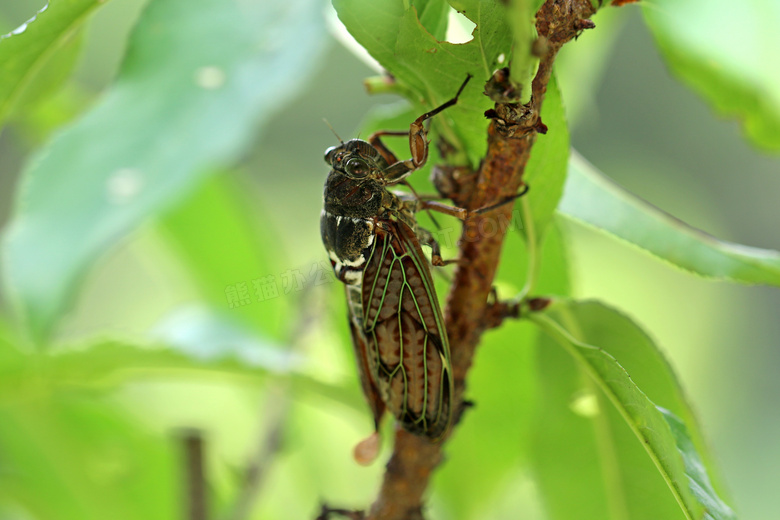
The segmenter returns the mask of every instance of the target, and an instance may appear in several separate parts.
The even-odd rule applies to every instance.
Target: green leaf
[[[0,420],[4,426],[0,431],[0,448],[3,454],[3,470],[0,474],[0,502],[10,502],[19,506],[36,518],[63,520],[139,519],[162,520],[178,516],[176,485],[174,481],[176,462],[168,442],[147,433],[124,412],[100,400],[87,398],[77,393],[61,391],[53,394],[10,403],[5,399],[0,406]]]
[[[148,6],[133,32],[118,81],[93,110],[61,134],[27,166],[13,219],[5,241],[5,278],[35,338],[42,339],[49,335],[91,263],[130,231],[184,196],[214,165],[234,161],[249,145],[259,123],[267,121],[304,82],[322,47],[323,27],[316,0],[296,0],[284,3],[207,0],[195,7],[183,0],[157,0]]]
[[[555,59],[555,74],[563,97],[567,120],[571,129],[583,122],[595,120],[598,116],[599,104],[597,96],[601,83],[610,64],[614,49],[618,41],[623,27],[630,14],[630,9],[601,9],[595,19],[598,29],[587,31],[580,39],[563,46]]]
[[[538,382],[536,414],[528,427],[534,430],[533,443],[530,451],[535,479],[551,520],[627,519],[646,520],[683,518],[676,502],[668,491],[666,484],[624,420],[604,398],[575,361],[548,336],[539,335],[535,370]],[[626,352],[640,351],[629,359],[637,359],[638,363],[630,363],[629,372],[656,374],[658,369],[657,352],[644,334],[629,321],[602,315],[611,311],[596,303],[586,303],[578,306],[577,311],[582,313],[583,334],[591,343],[601,345],[607,342],[609,352],[618,355],[611,349],[625,345]],[[661,362],[664,371],[669,368]],[[549,266],[546,258],[543,267]]]
[[[302,282],[297,291],[285,294],[285,289],[292,289],[290,281],[301,282],[300,277],[310,278],[310,266],[306,266],[305,272],[294,273],[297,279],[291,280],[293,273],[285,271],[283,261],[286,257],[280,249],[278,238],[269,225],[261,225],[269,221],[235,176],[219,173],[206,180],[192,195],[161,217],[158,226],[166,240],[186,264],[204,298],[216,311],[230,314],[233,318],[269,336],[279,338],[287,331],[289,303],[302,289]],[[276,290],[264,299],[261,282],[271,276],[274,284],[267,287],[266,291]]]
[[[497,67],[499,55],[509,56],[512,41],[504,7],[496,0],[480,2],[474,0],[449,3],[477,25],[472,40],[464,44],[454,44],[439,41],[424,28],[417,15],[426,2],[416,2],[407,8],[398,0],[380,0],[369,2],[361,0],[334,0],[333,4],[341,20],[356,40],[384,67],[390,72],[402,87],[399,91],[409,96],[421,113],[437,106],[452,98],[469,72],[475,79],[467,86],[456,105],[433,119],[433,126],[462,156],[452,160],[464,163],[466,158],[475,167],[486,151],[486,131],[488,123],[483,114],[491,105],[489,99],[481,93],[483,86]]]
[[[578,338],[590,344],[596,345],[619,361],[622,367],[630,374],[632,379],[653,402],[671,411],[689,425],[699,450],[706,453],[706,447],[702,435],[696,426],[696,420],[685,397],[682,389],[670,365],[651,337],[629,317],[620,311],[597,301],[584,301],[569,304],[576,318]]]
[[[61,347],[53,351],[25,354],[8,342],[0,339],[0,402],[23,401],[38,397],[43,388],[55,393],[62,389],[112,390],[140,375],[157,374],[188,374],[195,378],[237,378],[243,381],[260,383],[271,379],[290,383],[297,395],[311,396],[350,407],[362,414],[368,412],[363,399],[358,395],[357,384],[347,386],[323,381],[303,372],[303,359],[294,353],[258,338],[242,327],[216,316],[205,319],[199,309],[190,309],[172,316],[161,324],[155,332],[157,343],[150,345],[113,341],[70,347]]]
[[[520,103],[528,103],[531,99],[531,83],[535,75],[539,59],[532,54],[532,46],[537,36],[535,25],[535,14],[542,3],[537,0],[513,0],[507,8],[508,18],[512,29],[514,45],[511,58],[510,79],[521,88]]]
[[[545,232],[562,193],[567,171],[566,165],[569,149],[569,136],[561,97],[555,79],[551,78],[541,113],[541,118],[549,128],[547,134],[538,136],[527,165],[524,180],[530,190],[517,203],[512,218],[521,217],[522,225],[522,233],[528,246],[528,275],[520,296],[524,297],[536,292],[538,273],[541,266],[541,246],[545,237]]]
[[[690,480],[690,487],[697,499],[704,505],[707,512],[703,518],[708,519],[732,519],[736,517],[730,507],[722,501],[714,489],[706,470],[706,466],[701,459],[690,436],[685,424],[681,420],[668,410],[659,407],[659,410],[663,415],[670,427],[677,443],[678,448],[683,458],[686,470]]]
[[[194,376],[225,375],[250,377],[259,381],[262,374],[284,374],[297,364],[296,358],[281,350],[273,351],[271,347],[255,339],[255,344],[261,345],[262,350],[258,353],[247,352],[242,345],[228,339],[218,343],[218,347],[230,346],[223,351],[199,349],[197,343],[187,339],[179,328],[175,336],[173,330],[158,331],[158,336],[165,336],[172,344],[140,345],[111,341],[79,348],[61,348],[54,354],[42,354],[26,361],[28,367],[35,363],[40,364],[39,375],[53,385],[79,387],[111,388],[142,373],[189,373]],[[22,381],[25,376],[23,371],[20,375]]]
[[[481,518],[480,512],[501,492],[501,485],[528,457],[528,427],[534,416],[536,374],[534,368],[534,351],[532,347],[537,331],[516,323],[508,323],[485,337],[480,347],[480,351],[469,377],[468,391],[466,398],[474,402],[474,406],[467,409],[447,445],[447,463],[435,474],[433,483],[434,497],[441,497],[448,508],[446,518],[459,519]],[[475,479],[467,479],[463,475],[480,475]]]
[[[301,364],[302,360],[294,353],[263,340],[247,328],[235,323],[235,319],[199,306],[191,306],[178,310],[158,324],[153,334],[161,343],[181,352],[194,361],[206,363],[223,359],[231,359],[248,368],[256,368],[277,373],[286,373]]]
[[[719,113],[742,121],[747,135],[756,145],[768,150],[780,151],[780,72],[774,64],[776,51],[780,46],[780,34],[776,29],[780,23],[780,8],[777,3],[759,0],[719,3],[715,9],[708,0],[649,0],[641,2],[643,14],[668,65],[673,73],[707,101]]]
[[[538,376],[538,394],[537,414],[532,420],[534,431],[532,455],[532,470],[550,520],[586,520],[594,518],[614,520],[627,518],[626,494],[622,484],[621,466],[615,453],[618,449],[609,427],[609,422],[600,411],[598,397],[575,361],[548,336],[542,334],[538,338],[536,368]]]
[[[537,136],[526,168],[524,180],[529,186],[529,191],[520,201],[530,211],[534,234],[538,241],[542,237],[563,193],[566,178],[569,153],[569,134],[561,94],[554,76],[549,83],[540,115],[548,130],[546,134]],[[526,224],[526,232],[530,229]]]
[[[105,0],[58,0],[51,5],[47,4],[32,18],[11,33],[0,37],[0,126],[23,98],[29,102],[34,95],[30,93],[51,89],[65,78],[73,67],[78,49],[79,29],[93,11],[105,3]]]
[[[448,23],[448,16],[450,8],[446,0],[416,0],[413,5],[418,6],[419,20],[423,27],[437,40],[441,41],[445,39]]]
[[[679,444],[666,419],[652,399],[658,399],[662,406],[668,402],[686,415],[691,416],[672,374],[648,338],[623,316],[595,303],[557,302],[544,313],[533,313],[528,317],[538,325],[568,353],[582,370],[612,403],[652,461],[686,518],[692,519],[701,518],[706,510],[715,519],[733,519],[733,515],[727,507],[717,512],[710,509],[710,504],[722,502],[712,487],[702,490],[701,486],[692,486],[691,482],[701,481],[700,475],[691,474],[680,453],[681,449],[694,451],[703,449],[691,442],[684,446]],[[611,507],[610,511],[623,510],[622,514],[612,514],[617,518],[634,518],[630,498],[636,494],[628,492],[625,504],[619,508]],[[613,465],[612,478],[606,482],[618,482],[626,479],[616,479],[621,474],[613,469],[620,467],[621,452],[616,452],[618,459]],[[612,354],[631,354],[625,356],[632,367],[630,373]],[[584,415],[593,415],[593,403],[579,409],[591,410]],[[641,390],[637,381],[647,385],[646,391]],[[630,332],[625,338],[621,332]],[[691,417],[689,426],[695,425]],[[606,489],[608,496],[613,490]]]
[[[686,224],[624,190],[603,175],[578,155],[574,154],[569,164],[569,174],[562,199],[558,209],[563,214],[627,241],[676,266],[699,275],[749,284],[780,285],[780,252],[744,246],[719,240]]]
[[[523,223],[513,213],[512,226],[508,232],[502,248],[501,257],[496,277],[496,282],[501,298],[515,295],[527,283],[529,275],[536,278],[536,284],[533,296],[540,294],[569,295],[571,290],[571,282],[569,278],[569,259],[566,245],[567,239],[560,226],[553,222],[540,243],[534,258],[529,254],[528,244],[522,235],[522,230],[517,228]],[[520,208],[514,210],[519,216]]]
[[[269,396],[265,412],[292,398],[296,407],[315,412],[328,435],[338,435],[342,444],[355,442],[344,438],[343,410],[348,406],[352,416],[368,414],[356,382],[350,388],[320,381],[294,371],[300,368],[299,359],[287,352],[275,351],[247,331],[223,321],[190,312],[171,319],[157,330],[171,347],[135,345],[109,341],[93,345],[24,353],[10,344],[16,341],[0,320],[0,422],[0,452],[4,453],[0,475],[0,511],[24,511],[36,518],[67,520],[169,518],[180,516],[179,469],[168,433],[171,428],[196,425],[204,429],[209,441],[210,481],[215,496],[229,489],[232,500],[239,478],[230,479],[225,464],[243,467],[247,449],[244,439],[255,438],[256,419],[254,397],[261,385],[285,394]],[[312,429],[310,421],[300,425],[312,447],[300,460],[304,475],[312,474],[312,453],[337,444],[321,437],[322,429]],[[230,394],[237,408],[247,409],[240,435],[229,430],[239,421],[231,404],[229,411],[219,407],[221,390],[231,386],[238,392]],[[349,457],[349,448],[330,451],[329,469],[338,458]],[[275,413],[263,415],[260,427],[264,429]],[[212,421],[216,413],[224,421],[217,426]],[[321,482],[314,478],[312,497]],[[275,465],[290,464],[286,457]]]
[[[687,425],[689,436],[709,468],[714,467],[703,435],[697,425],[696,418],[671,367],[652,339],[626,315],[617,310],[598,302],[589,301],[571,304],[572,312],[576,319],[578,338],[589,344],[598,346],[619,361],[621,365],[631,376],[632,381],[655,403],[673,413]],[[629,431],[621,432],[617,424],[612,424],[610,428],[615,439],[622,440],[621,453],[624,457],[639,457],[636,453],[631,454],[629,443],[635,444],[635,440]],[[631,473],[637,462],[627,462],[622,470],[622,474]],[[634,518],[642,506],[632,508]],[[619,417],[610,423],[622,422]],[[634,475],[638,479],[640,475]]]
[[[534,456],[531,438],[535,429],[536,409],[539,405],[538,373],[536,366],[537,351],[534,347],[538,331],[508,322],[501,327],[485,335],[469,377],[467,399],[474,401],[475,406],[467,410],[448,444],[448,461],[434,477],[434,499],[441,496],[449,507],[446,518],[484,518],[484,513],[500,496],[509,479]],[[542,264],[538,284],[539,290],[545,293],[566,294],[569,290],[568,269],[564,238],[558,226],[551,226],[542,246]],[[511,295],[523,284],[525,273],[520,266],[526,256],[526,244],[517,230],[510,230],[504,245],[497,283],[500,297],[504,297],[504,284],[513,284]],[[480,479],[464,479],[462,475],[479,474]]]

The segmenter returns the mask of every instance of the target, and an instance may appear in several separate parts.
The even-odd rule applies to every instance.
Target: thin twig
[[[185,484],[185,520],[208,520],[208,494],[205,467],[205,444],[201,430],[190,429],[180,432],[180,440],[183,450],[183,480]]]
[[[236,497],[225,516],[225,520],[243,520],[249,517],[253,507],[265,481],[269,467],[274,457],[281,447],[284,429],[289,407],[289,398],[285,397],[288,391],[286,384],[283,389],[275,389],[264,403],[272,406],[264,406],[261,415],[264,421],[271,425],[270,431],[261,433],[256,451],[249,463],[244,474],[244,479]]]
[[[270,389],[258,416],[261,417],[264,425],[271,425],[264,428],[260,427],[256,449],[246,468],[242,484],[233,502],[228,508],[223,520],[243,520],[250,517],[253,507],[262,489],[268,473],[268,469],[281,446],[287,418],[291,403],[289,386],[288,382],[283,382]],[[291,352],[301,351],[305,345],[305,337],[314,329],[318,322],[318,318],[325,313],[314,305],[323,300],[314,291],[313,280],[306,284],[298,302],[298,318],[291,328],[288,344]]]

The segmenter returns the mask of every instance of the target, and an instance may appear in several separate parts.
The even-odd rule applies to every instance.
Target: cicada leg
[[[475,216],[483,214],[510,202],[524,195],[528,190],[527,184],[524,190],[495,204],[472,211],[466,209],[445,204],[431,198],[422,198],[415,193],[415,198],[405,200],[406,207],[413,212],[424,210],[428,212],[435,211],[457,218],[464,221]],[[417,227],[417,235],[421,244],[431,247],[431,262],[433,266],[439,267],[458,263],[459,259],[452,259],[444,260],[441,255],[441,248],[439,243],[430,231],[426,229]],[[433,215],[429,215],[440,232],[441,228],[433,217]]]
[[[426,229],[417,227],[417,237],[421,244],[431,247],[431,262],[433,266],[439,267],[448,265],[459,262],[457,259],[452,259],[444,260],[441,255],[441,248],[439,243],[430,231]]]
[[[389,166],[385,172],[385,177],[389,185],[397,184],[411,172],[422,167],[427,160],[429,145],[427,138],[427,131],[424,126],[424,122],[448,108],[456,104],[460,95],[472,76],[469,74],[453,98],[432,110],[418,117],[415,121],[411,123],[409,131],[377,131],[369,136],[368,142],[377,149],[382,156],[388,162]],[[407,136],[408,134],[411,158],[404,160],[398,160],[395,156],[381,141],[381,136]]]
[[[430,210],[439,212],[444,214],[449,215],[464,221],[474,216],[481,215],[509,203],[526,194],[529,190],[529,186],[524,184],[523,190],[494,204],[473,210],[452,206],[433,200],[418,197],[418,210]]]

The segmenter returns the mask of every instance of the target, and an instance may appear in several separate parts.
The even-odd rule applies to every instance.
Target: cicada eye
[[[351,158],[346,162],[345,167],[345,171],[350,175],[356,177],[362,177],[368,174],[368,166],[363,160],[355,158]]]
[[[326,149],[324,157],[325,161],[328,165],[332,165],[333,159],[339,146],[333,146]]]

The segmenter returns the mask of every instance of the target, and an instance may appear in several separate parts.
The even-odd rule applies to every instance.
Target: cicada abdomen
[[[456,102],[457,96],[452,100],[415,120],[408,131],[412,158],[399,162],[378,139],[382,135],[398,135],[400,132],[377,132],[366,141],[354,139],[328,149],[324,157],[332,169],[326,181],[321,226],[322,238],[337,277],[346,284],[351,329],[362,386],[373,412],[377,429],[384,410],[388,409],[407,431],[437,440],[448,431],[452,415],[453,382],[449,346],[444,322],[429,267],[420,245],[414,213],[418,205],[416,200],[388,191],[387,187],[397,184],[426,161],[428,144],[422,122]]]

